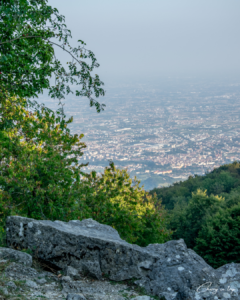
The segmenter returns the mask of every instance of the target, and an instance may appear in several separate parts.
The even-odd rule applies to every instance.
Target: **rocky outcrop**
[[[171,241],[164,244],[155,244],[144,247],[130,244],[120,238],[118,232],[109,226],[100,224],[91,219],[81,221],[71,221],[67,223],[59,221],[40,221],[16,216],[12,216],[7,218],[7,242],[9,247],[23,249],[30,249],[42,260],[63,270],[68,270],[69,274],[73,271],[65,269],[69,267],[77,270],[76,277],[80,274],[99,280],[106,276],[115,281],[121,281],[134,278],[135,283],[144,288],[147,294],[154,295],[167,300],[181,300],[194,299],[198,300],[209,299],[217,300],[224,299],[240,299],[239,293],[240,285],[240,264],[229,264],[215,270],[211,267],[199,256],[192,250],[187,248],[183,240]],[[70,276],[65,276],[63,284],[66,291]],[[70,289],[79,293],[81,289],[73,285]]]
[[[11,259],[0,260],[0,299],[3,300],[9,299],[13,300],[17,299],[32,300],[42,299],[55,300],[129,300],[133,298],[136,300],[154,300],[147,296],[143,296],[125,284],[114,284],[106,279],[100,281],[85,277],[81,277],[77,270],[71,267],[68,267],[62,272],[64,276],[60,274],[45,271],[38,266],[38,271],[37,269],[22,263],[29,259],[29,255],[18,251],[6,248],[4,251],[5,253],[9,252],[12,258],[13,253],[15,262],[11,257]]]

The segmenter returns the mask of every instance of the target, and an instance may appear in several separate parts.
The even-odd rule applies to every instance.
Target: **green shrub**
[[[193,249],[195,245],[196,239],[200,230],[205,221],[206,216],[209,214],[211,215],[217,212],[219,208],[224,202],[224,198],[216,196],[207,196],[206,191],[197,190],[197,192],[192,194],[192,198],[190,199],[188,204],[183,202],[175,205],[175,209],[171,211],[171,217],[169,227],[174,231],[173,236],[174,239],[178,239],[183,238],[185,242],[188,247]]]
[[[93,171],[79,186],[79,193],[81,196],[80,204],[85,203],[89,216],[101,223],[110,225],[118,231],[121,237],[131,243],[137,243],[138,245],[145,246],[151,243],[162,243],[170,239],[171,231],[166,228],[168,219],[167,214],[163,207],[158,203],[156,197],[152,197],[139,186],[140,182],[136,178],[133,184],[127,171],[116,169],[113,162],[110,166],[105,168],[104,174],[97,176]]]
[[[16,105],[12,107],[11,102],[7,98],[4,102],[4,106],[0,107],[1,123],[12,123],[13,125],[1,130],[0,128],[0,213],[2,217],[0,225],[5,223],[6,216],[16,214],[37,219],[49,219],[53,220],[58,219],[65,220],[76,217],[75,213],[77,196],[75,187],[80,181],[81,167],[84,166],[78,163],[79,158],[83,155],[82,149],[86,147],[81,141],[82,135],[71,135],[67,126],[72,120],[66,120],[61,118],[56,114],[44,107],[41,108],[41,112],[37,111],[32,112],[27,109],[27,101],[18,99]]]
[[[167,215],[160,203],[156,204],[156,198],[149,195],[139,186],[140,182],[135,179],[134,186],[126,170],[117,170],[112,162],[100,177],[94,171],[89,175],[82,172],[81,168],[88,164],[80,164],[79,159],[83,154],[82,149],[86,147],[81,141],[82,135],[71,135],[67,126],[72,120],[64,120],[51,111],[44,107],[41,108],[41,114],[37,111],[31,112],[27,109],[25,100],[18,99],[17,105],[12,106],[10,101],[6,100],[4,109],[0,110],[3,122],[18,121],[12,126],[0,131],[0,212],[2,217],[0,226],[4,226],[7,215],[18,215],[38,219],[60,220],[65,221],[76,219],[92,218],[102,223],[112,226],[118,230],[122,238],[130,242],[145,246],[150,243],[162,243],[170,238],[171,231],[166,229]]]
[[[207,263],[208,263],[215,268],[219,267],[225,264],[232,263],[230,262],[240,263],[240,255],[239,257],[240,249],[240,203],[228,209],[221,209],[213,216],[208,216],[205,224],[200,231],[198,236],[194,250],[205,259]]]

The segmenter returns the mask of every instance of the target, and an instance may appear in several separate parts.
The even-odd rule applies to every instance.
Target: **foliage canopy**
[[[206,261],[208,263],[214,267],[217,268],[225,264],[232,263],[230,262],[240,263],[240,259],[239,255],[240,251],[240,203],[230,208],[224,209],[221,208],[213,217],[207,217],[206,222],[199,233],[194,250],[198,252]]]
[[[232,190],[240,185],[240,162],[235,162],[228,165],[224,165],[220,167],[205,175],[201,176],[197,175],[188,177],[188,180],[175,183],[172,186],[163,188],[156,188],[150,191],[150,195],[156,193],[159,200],[161,200],[166,209],[171,210],[173,209],[175,204],[182,201],[187,204],[191,198],[193,192],[197,192],[198,188],[206,192],[209,197],[211,194],[220,196],[224,193],[229,194]]]
[[[171,220],[169,226],[174,231],[173,238],[176,239],[183,238],[186,243],[188,247],[193,249],[196,244],[196,239],[198,234],[201,229],[207,215],[212,215],[217,212],[224,200],[224,198],[212,195],[207,197],[206,191],[201,191],[200,188],[197,192],[192,194],[192,197],[189,201],[188,205],[183,208],[182,206],[176,205],[174,209],[171,213]]]

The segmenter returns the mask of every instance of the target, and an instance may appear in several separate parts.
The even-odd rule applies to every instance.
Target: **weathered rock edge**
[[[0,259],[0,299],[9,299],[13,300],[17,299],[32,300],[36,300],[42,298],[50,300],[155,300],[146,295],[143,295],[134,289],[133,287],[129,289],[129,286],[120,282],[117,284],[112,285],[110,281],[106,279],[102,280],[94,280],[91,278],[80,276],[79,271],[69,266],[57,274],[56,272],[52,273],[45,271],[38,264],[38,270],[30,266],[26,266],[26,261],[30,264],[29,254],[9,248],[0,248],[0,252],[1,250],[5,258],[7,255],[10,259]],[[62,272],[64,276],[60,276]]]
[[[16,250],[2,247],[0,247],[0,259],[4,259],[10,260],[17,261],[22,264],[26,266],[31,267],[32,265],[32,256],[26,253],[21,252]]]
[[[11,216],[6,219],[7,245],[16,248],[33,250],[38,257],[62,269],[70,266],[97,279],[101,279],[102,274],[108,275],[111,280],[120,281],[135,278],[137,284],[145,288],[147,293],[161,297],[164,296],[166,300],[209,299],[217,300],[224,299],[240,299],[238,289],[240,289],[240,264],[229,264],[215,270],[211,267],[198,255],[192,249],[187,249],[186,245],[182,239],[170,241],[164,244],[151,244],[144,248],[123,241],[116,230],[109,226],[101,224],[91,219],[81,221],[75,220],[67,223],[59,221],[42,221],[16,216]]]

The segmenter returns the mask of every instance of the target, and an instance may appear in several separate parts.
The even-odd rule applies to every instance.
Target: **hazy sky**
[[[100,74],[103,81],[124,79],[135,80],[149,78],[156,78],[167,75],[180,76],[203,74],[240,74],[240,0],[234,0],[110,0],[49,0],[49,5],[57,8],[61,14],[65,15],[68,28],[72,31],[73,38],[72,43],[76,45],[75,40],[82,39],[87,43],[87,47],[94,52],[101,66],[94,73]]]

